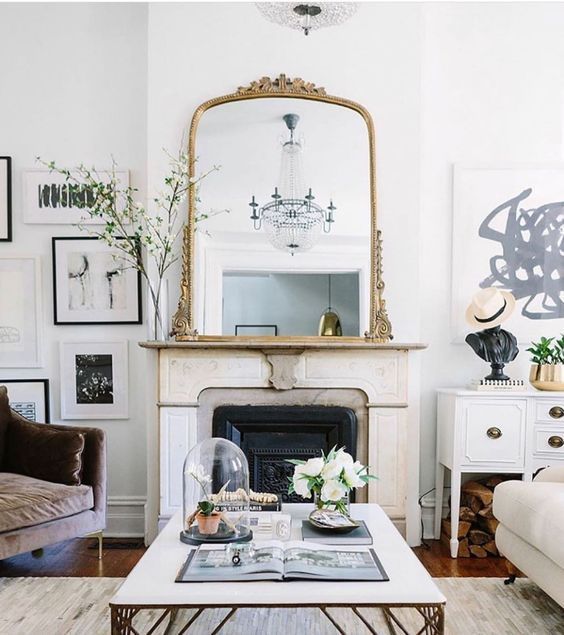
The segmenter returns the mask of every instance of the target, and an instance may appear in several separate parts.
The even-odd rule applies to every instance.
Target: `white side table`
[[[507,473],[522,474],[524,480],[531,480],[534,472],[540,468],[555,464],[564,464],[564,393],[532,391],[522,392],[487,392],[459,389],[439,389],[438,395],[435,538],[440,539],[445,467],[451,472],[451,528],[450,547],[451,557],[457,557],[461,480],[464,473],[482,473],[486,474]]]

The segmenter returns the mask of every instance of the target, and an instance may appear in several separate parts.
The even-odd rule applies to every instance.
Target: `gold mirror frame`
[[[365,341],[386,343],[393,338],[391,325],[383,296],[385,286],[382,274],[382,242],[381,231],[377,227],[377,217],[375,151],[375,134],[373,121],[371,115],[362,105],[344,98],[328,95],[324,88],[298,78],[291,79],[282,73],[277,79],[263,77],[247,86],[238,87],[237,92],[211,99],[201,104],[195,111],[191,121],[188,144],[190,178],[195,178],[195,145],[197,129],[202,115],[209,109],[227,103],[252,99],[273,98],[295,98],[323,102],[348,108],[360,114],[366,123],[369,139],[371,228],[370,309],[370,326],[364,337]],[[173,318],[172,333],[178,341],[191,341],[201,339],[234,339],[229,336],[200,336],[194,327],[193,304],[194,240],[193,228],[196,205],[196,190],[191,188],[188,205],[188,221],[184,228],[183,239],[181,290],[178,308]],[[327,337],[314,337],[309,339],[327,340]],[[241,335],[236,339],[244,339]]]

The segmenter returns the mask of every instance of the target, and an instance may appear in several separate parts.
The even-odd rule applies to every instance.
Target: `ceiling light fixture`
[[[266,19],[280,25],[295,29],[302,30],[307,37],[312,30],[324,27],[338,25],[349,19],[356,11],[359,3],[351,2],[320,2],[313,4],[295,4],[291,2],[257,2],[256,5]]]

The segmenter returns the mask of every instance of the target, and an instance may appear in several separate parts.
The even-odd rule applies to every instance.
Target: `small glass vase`
[[[155,341],[165,341],[169,339],[169,332],[170,328],[168,310],[168,280],[162,280],[161,285],[157,307],[151,294],[147,293],[148,299],[148,339]]]
[[[345,495],[340,501],[323,501],[318,493],[314,491],[314,510],[323,510],[338,511],[350,518],[350,497],[348,491]]]

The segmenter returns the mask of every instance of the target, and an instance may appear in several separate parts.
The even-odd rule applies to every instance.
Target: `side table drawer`
[[[547,427],[540,427],[540,426],[535,429],[535,454],[547,454],[557,456],[564,459],[564,427],[561,426],[557,429],[550,429]]]
[[[464,403],[463,420],[463,443],[461,463],[468,466],[479,464],[520,468],[524,466],[524,455],[526,420],[526,400],[474,400]]]
[[[538,399],[536,402],[536,421],[541,422],[560,423],[564,424],[564,399]]]

